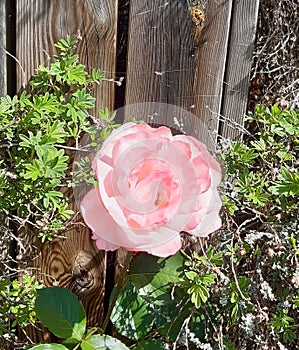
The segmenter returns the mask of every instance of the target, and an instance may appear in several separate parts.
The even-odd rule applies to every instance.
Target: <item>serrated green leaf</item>
[[[199,284],[198,292],[202,301],[205,303],[207,300],[209,296],[209,292],[208,291],[204,286],[200,285]]]
[[[29,171],[22,175],[26,179],[31,179],[34,181],[39,177],[42,175],[42,165],[40,161],[34,159],[32,162],[32,164],[25,164],[26,169]]]
[[[84,335],[86,324],[86,317],[84,309],[81,303],[77,299],[75,295],[65,288],[52,287],[38,290],[38,296],[35,303],[36,312],[39,319],[53,334],[60,338],[74,338],[80,340]]]
[[[81,346],[82,350],[129,350],[129,348],[120,341],[117,339],[107,335],[102,335],[104,336],[98,335],[94,335],[89,338],[82,341]]]
[[[214,274],[205,274],[200,277],[201,281],[204,285],[214,284],[215,283],[216,275]]]

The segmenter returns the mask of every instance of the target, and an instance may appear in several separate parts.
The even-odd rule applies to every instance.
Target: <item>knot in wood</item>
[[[191,18],[196,27],[201,28],[203,27],[205,20],[205,16],[204,9],[199,6],[193,6],[195,7],[191,7],[190,10]]]
[[[79,251],[74,261],[72,272],[74,282],[79,286],[79,287],[87,289],[91,288],[94,284],[94,277],[92,273],[92,269],[94,268],[93,255],[86,251]]]

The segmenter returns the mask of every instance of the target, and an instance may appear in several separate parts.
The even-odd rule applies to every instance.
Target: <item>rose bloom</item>
[[[101,149],[96,155],[92,163],[99,186],[86,194],[81,203],[81,211],[86,224],[92,229],[92,237],[96,242],[97,248],[101,250],[115,250],[121,247],[129,251],[141,251],[161,257],[165,257],[175,254],[181,247],[180,231],[185,231],[196,237],[204,237],[221,227],[219,213],[221,206],[221,201],[217,190],[217,186],[221,179],[221,170],[219,164],[208,152],[205,145],[192,137],[183,135],[172,136],[170,128],[165,127],[153,128],[146,124],[126,123],[114,131],[105,141]]]

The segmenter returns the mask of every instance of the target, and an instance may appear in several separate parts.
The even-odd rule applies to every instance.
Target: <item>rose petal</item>
[[[122,247],[112,244],[109,242],[100,237],[94,233],[92,235],[92,239],[96,241],[96,245],[99,250],[112,251],[114,251]]]
[[[177,232],[166,227],[161,230],[163,231],[133,230],[117,225],[113,219],[108,213],[100,199],[98,189],[93,189],[86,194],[81,203],[81,210],[84,220],[93,232],[93,239],[98,241],[98,246],[103,248],[108,247],[109,250],[113,250],[117,247],[123,247],[128,250],[139,251],[147,251],[148,247],[166,243],[167,242],[171,242],[178,234]]]
[[[113,219],[109,214],[101,201],[98,188],[95,188],[88,192],[84,197],[82,201],[80,206],[82,215],[85,222],[90,227],[93,232],[94,237],[97,236],[105,240],[101,233],[110,232],[116,230],[117,225]]]
[[[181,248],[181,240],[179,234],[170,241],[165,242],[165,243],[158,246],[154,246],[146,249],[145,251],[149,254],[150,254],[161,257],[167,257],[176,254]]]

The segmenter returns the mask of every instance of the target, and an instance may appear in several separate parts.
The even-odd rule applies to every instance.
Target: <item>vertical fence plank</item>
[[[210,134],[202,137],[207,140],[209,149],[213,149],[216,141],[219,123],[219,115],[221,108],[224,75],[227,56],[227,52],[231,17],[232,5],[233,0],[219,0],[221,1],[207,0],[205,25],[203,29],[197,45],[195,64],[196,70],[194,80],[194,98],[195,112],[201,119],[207,128],[203,131]]]
[[[232,4],[233,0],[226,0],[218,1],[210,0],[206,1],[205,14],[205,22],[201,35],[195,35],[187,1],[177,2],[156,1],[154,4],[150,1],[131,2],[126,90],[126,104],[151,101],[173,104],[182,107],[199,118],[192,118],[192,124],[188,125],[188,120],[184,120],[184,130],[198,136],[210,149],[214,148],[218,130],[223,88],[223,82],[226,62]],[[134,110],[128,109],[126,115],[134,115]],[[164,122],[171,125],[171,120],[167,117]]]
[[[54,43],[67,35],[80,33],[82,39],[79,44],[78,51],[81,62],[89,68],[98,68],[104,70],[107,78],[113,77],[115,72],[116,29],[117,23],[117,0],[88,0],[84,1],[76,0],[17,0],[17,56],[23,69],[18,69],[17,75],[19,88],[26,84],[37,65],[47,63],[48,57],[54,53]],[[106,254],[97,250],[90,237],[89,231],[79,223],[74,223],[64,233],[65,239],[55,239],[42,245],[31,232],[23,234],[34,251],[30,254],[35,257],[32,264],[47,287],[57,281],[61,287],[66,287],[73,291],[83,303],[88,315],[88,326],[96,326],[103,318],[105,286]],[[110,82],[103,82],[93,93],[97,99],[96,109],[107,107],[112,110],[114,105],[114,85]],[[36,341],[48,339],[49,334],[43,334],[31,329],[29,335]]]
[[[128,42],[126,93],[125,99],[126,105],[146,102],[157,102],[176,105],[182,107],[188,111],[192,111],[193,99],[194,51],[194,40],[193,25],[187,3],[183,1],[167,1],[161,0],[155,1],[141,0],[131,2],[130,9]],[[163,119],[162,114],[154,121],[159,124],[173,124],[168,115]],[[126,115],[132,115],[138,117],[141,106],[133,108],[127,108]],[[193,124],[190,128],[195,128]],[[165,108],[164,112],[168,114]]]
[[[189,109],[193,80],[193,39],[192,22],[189,13],[187,3],[179,1],[167,2],[163,0],[154,1],[144,0],[132,2],[130,7],[128,59],[126,99],[126,104],[130,103],[147,102],[158,102],[174,104]]]
[[[251,62],[253,52],[257,22],[259,4],[259,0],[253,0],[249,1],[243,0],[234,2],[231,31],[230,34],[230,44],[228,50],[228,58],[226,66],[226,73],[221,112],[222,117],[224,118],[220,132],[224,137],[233,139],[241,134],[235,124],[243,125],[244,115],[246,111],[248,95],[248,85],[250,76]]]
[[[53,54],[55,50],[53,44],[60,39],[72,34],[78,34],[79,30],[83,40],[79,44],[78,50],[81,62],[90,68],[96,68],[104,70],[106,74],[106,78],[113,78],[115,74],[115,62],[117,14],[117,0],[88,0],[84,1],[80,0],[17,0],[17,50],[18,58],[25,72],[24,74],[18,68],[18,87],[26,83],[39,64],[47,62],[49,56]],[[106,106],[113,111],[114,103],[114,85],[110,82],[105,82],[101,85],[99,85],[95,91],[97,98],[97,108],[102,108]]]
[[[6,45],[6,1],[4,0],[0,0],[0,97],[2,96],[6,96],[7,92],[6,69],[7,69],[6,64],[6,51],[5,53]]]

